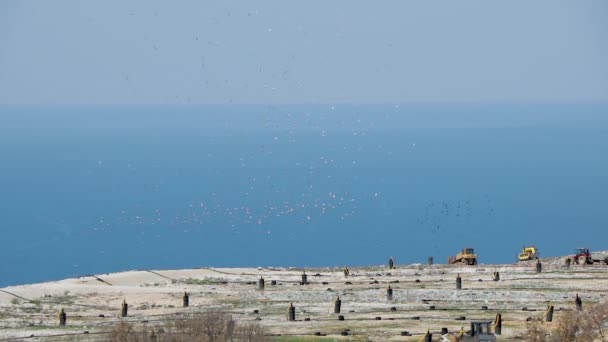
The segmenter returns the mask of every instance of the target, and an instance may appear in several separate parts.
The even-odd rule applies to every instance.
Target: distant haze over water
[[[481,263],[511,263],[524,244],[537,244],[543,256],[569,254],[575,246],[606,250],[608,170],[608,106],[600,104],[329,105],[280,106],[236,105],[161,107],[0,107],[0,213],[2,232],[0,286],[125,270],[233,266],[331,266],[384,264],[393,255],[398,264],[424,262],[429,255],[442,263],[463,247],[475,247]]]

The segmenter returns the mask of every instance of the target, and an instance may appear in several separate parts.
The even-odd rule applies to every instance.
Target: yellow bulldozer
[[[532,260],[539,259],[539,253],[538,249],[534,246],[525,246],[522,248],[522,252],[518,255],[518,260],[521,261],[527,261]]]
[[[474,248],[465,248],[455,256],[450,256],[448,260],[449,265],[450,264],[456,264],[461,263],[465,265],[477,265],[477,256],[474,252]]]

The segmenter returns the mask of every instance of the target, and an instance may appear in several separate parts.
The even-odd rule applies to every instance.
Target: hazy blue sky
[[[381,1],[130,1],[2,0],[0,4],[0,104],[93,104],[216,103],[306,103],[460,101],[608,101],[608,1]]]

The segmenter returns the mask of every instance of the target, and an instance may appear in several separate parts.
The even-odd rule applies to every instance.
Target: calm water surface
[[[183,268],[205,266],[330,266],[382,264],[392,255],[400,263],[425,262],[429,255],[441,262],[462,247],[476,247],[481,263],[512,262],[523,244],[535,243],[544,255],[564,255],[579,246],[607,250],[608,204],[608,107],[600,105],[526,106],[350,106],[211,106],[202,107],[0,108],[0,226],[2,230],[0,286],[50,280],[87,274],[146,268]]]

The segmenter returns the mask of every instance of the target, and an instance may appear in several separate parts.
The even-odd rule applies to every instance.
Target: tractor
[[[598,253],[594,253],[596,254],[590,252],[589,248],[578,248],[575,250],[575,254],[568,258],[575,264],[579,264],[583,265],[587,264],[602,263],[608,265],[608,257],[604,254]]]
[[[575,253],[572,257],[574,264],[592,264],[593,262],[591,256],[591,254],[588,248],[576,248]]]

